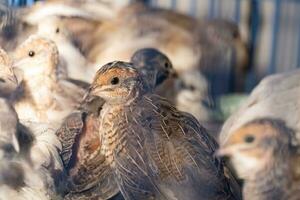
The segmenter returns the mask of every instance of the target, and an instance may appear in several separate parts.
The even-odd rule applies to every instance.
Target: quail
[[[106,199],[115,195],[119,192],[119,190],[114,180],[112,171],[110,167],[106,162],[105,157],[101,152],[101,144],[98,133],[101,128],[98,121],[98,117],[104,103],[104,99],[92,97],[87,93],[78,111],[71,114],[65,119],[57,134],[63,146],[61,154],[64,164],[69,176],[69,189],[72,191],[67,196],[68,199],[84,198],[88,199],[94,196],[97,196]],[[131,61],[137,65],[139,70],[147,80],[147,87],[149,91],[154,90],[157,86],[163,82],[174,73],[171,63],[165,55],[154,49],[141,49],[134,54]]]
[[[268,76],[261,81],[252,92],[248,98],[240,107],[237,111],[230,116],[224,124],[221,131],[219,139],[220,143],[226,142],[227,138],[237,129],[242,126],[246,123],[257,118],[267,117],[276,118],[286,121],[287,126],[295,130],[296,135],[296,139],[297,144],[300,144],[300,137],[299,130],[300,132],[299,115],[298,116],[300,105],[298,101],[300,93],[299,81],[300,74],[300,70],[295,70],[295,71],[273,75]]]
[[[54,41],[57,46],[59,52],[60,64],[65,64],[67,77],[78,80],[86,81],[87,82],[91,82],[94,74],[93,73],[88,66],[89,64],[78,48],[73,44],[71,36],[68,30],[60,19],[60,18],[53,16],[41,21],[38,25],[38,34],[44,37],[46,37]]]
[[[225,156],[229,157],[240,178],[244,180],[243,197],[245,200],[249,200],[290,199],[299,199],[300,190],[299,189],[299,163],[299,146],[295,146],[293,142],[295,135],[294,131],[286,126],[285,122],[281,120],[272,118],[257,118],[245,124],[231,134],[228,139],[220,148],[217,154],[221,156]]]
[[[91,86],[91,95],[102,97],[105,101],[99,117],[101,128],[99,132],[101,144],[101,151],[107,162],[113,170],[120,190],[125,199],[239,199],[239,187],[232,187],[237,184],[234,179],[230,179],[224,175],[224,166],[222,161],[214,156],[216,150],[218,146],[216,142],[205,130],[192,115],[179,111],[166,100],[148,91],[143,77],[133,65],[125,62],[117,61],[106,65],[99,69]]]
[[[41,144],[39,139],[35,138],[27,128],[20,123],[16,112],[11,104],[13,93],[17,91],[19,85],[19,81],[22,80],[22,73],[16,74],[20,72],[12,68],[12,61],[4,50],[0,49],[0,99],[0,130],[1,128],[0,138],[0,199],[49,199],[49,197],[56,196],[56,191],[54,190],[54,184],[53,179],[44,166],[42,166],[36,163],[36,155],[42,153],[41,150],[45,150],[45,147],[39,149],[34,146]],[[43,138],[48,140],[46,145],[50,143],[49,138]]]
[[[47,39],[37,35],[31,35],[24,43],[20,45],[14,53],[14,67],[23,71],[23,79],[21,85],[20,90],[16,95],[15,101],[13,103],[21,121],[32,121],[36,122],[49,123],[53,125],[53,128],[58,127],[62,119],[70,113],[78,104],[81,100],[85,92],[84,88],[79,87],[71,82],[64,79],[59,78],[58,59],[59,54],[55,43]]]

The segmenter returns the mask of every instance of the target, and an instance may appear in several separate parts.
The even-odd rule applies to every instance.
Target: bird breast
[[[110,164],[114,165],[114,155],[119,153],[125,150],[124,147],[126,143],[124,139],[126,135],[127,124],[126,120],[127,118],[123,107],[119,106],[110,107],[109,105],[104,105],[100,115],[100,137],[102,144],[102,153]]]

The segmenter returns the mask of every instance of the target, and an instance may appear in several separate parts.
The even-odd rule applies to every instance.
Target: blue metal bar
[[[174,10],[176,8],[177,4],[177,0],[172,0],[171,3],[171,8]]]
[[[298,23],[298,30],[299,28],[298,33],[298,44],[297,59],[297,68],[300,68],[300,23]],[[300,13],[298,13],[298,21],[300,21]]]
[[[235,14],[234,19],[236,23],[239,23],[240,21],[241,5],[241,0],[236,0],[235,3]]]
[[[197,0],[191,0],[190,7],[190,13],[192,16],[196,16],[197,12]]]
[[[27,0],[26,5],[33,5],[34,4],[34,0]]]
[[[270,74],[276,72],[276,59],[277,49],[278,33],[280,26],[279,19],[280,21],[280,10],[281,0],[275,0],[275,10],[273,18],[273,28],[271,48],[271,59],[269,63],[268,72]]]
[[[245,91],[250,92],[256,84],[257,82],[255,74],[254,64],[255,56],[255,52],[257,44],[257,40],[260,26],[259,21],[260,23],[260,6],[261,0],[251,0],[250,3],[251,8],[250,17],[250,27],[249,46],[249,60],[248,67],[249,71],[248,76],[246,79]]]
[[[210,0],[209,3],[210,1],[209,8],[209,16],[207,17],[212,18],[214,17],[214,12],[215,8],[214,10],[215,6],[215,0]]]

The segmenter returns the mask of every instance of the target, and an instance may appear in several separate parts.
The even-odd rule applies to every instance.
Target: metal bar
[[[236,23],[239,23],[240,21],[241,5],[241,0],[236,0],[235,3],[235,14],[234,19]]]
[[[177,0],[172,0],[171,3],[171,7],[173,10],[176,9],[177,4]]]
[[[190,5],[190,13],[192,16],[196,16],[197,14],[197,0],[191,0]]]
[[[257,82],[255,74],[254,64],[255,58],[255,52],[257,45],[257,40],[259,31],[258,31],[260,24],[259,25],[260,19],[260,14],[259,16],[260,10],[260,6],[261,0],[252,0],[249,2],[250,6],[250,25],[249,30],[250,28],[249,39],[249,58],[248,67],[249,71],[248,76],[246,79],[245,85],[245,89],[247,92],[251,91],[256,84]]]
[[[298,23],[298,44],[297,59],[297,68],[300,68],[300,23]],[[300,13],[298,13],[298,21],[300,21]]]
[[[275,0],[275,10],[273,18],[273,27],[271,47],[271,56],[268,69],[268,73],[271,74],[275,72],[276,72],[276,61],[277,47],[278,33],[280,25],[279,21],[280,19],[280,10],[281,0]]]
[[[215,8],[214,10],[215,6],[215,0],[210,0],[209,3],[210,1],[209,8],[209,16],[207,17],[212,18],[214,17],[214,12]]]

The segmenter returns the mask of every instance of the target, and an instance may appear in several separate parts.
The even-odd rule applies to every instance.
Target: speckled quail
[[[101,127],[100,131],[101,151],[108,163],[114,171],[119,188],[125,199],[239,199],[239,190],[234,179],[225,177],[223,161],[213,156],[218,146],[216,142],[202,127],[194,117],[189,114],[179,111],[166,100],[149,92],[141,74],[130,63],[120,62],[113,62],[101,68],[97,73],[91,87],[91,94],[103,98],[105,102],[99,117]]]

